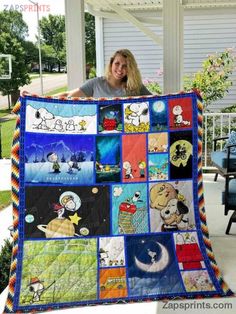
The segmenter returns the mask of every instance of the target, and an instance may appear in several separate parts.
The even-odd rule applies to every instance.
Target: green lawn
[[[4,109],[0,110],[0,118],[5,116],[11,113],[11,108],[10,110],[8,109]]]
[[[14,119],[3,122],[0,123],[1,127],[1,134],[2,152],[2,157],[5,158],[10,158],[11,152],[11,148],[13,136],[14,131],[15,127],[15,123],[16,123],[15,119]]]
[[[56,88],[58,89],[53,90],[46,94],[48,96],[50,96],[60,93],[67,91],[67,86],[63,86],[65,87]]]
[[[11,200],[11,191],[1,191],[0,194],[0,210],[8,206],[9,204],[10,206]]]
[[[52,76],[59,75],[63,74],[65,73],[51,72],[44,72],[42,73],[44,78],[46,76],[50,76],[54,75]],[[40,78],[40,77],[39,73],[29,73],[31,79],[33,80],[39,78]]]

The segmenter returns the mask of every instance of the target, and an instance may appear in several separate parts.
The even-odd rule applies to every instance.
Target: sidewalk
[[[9,159],[0,159],[0,192],[2,191],[11,190],[11,160]]]
[[[0,118],[0,123],[8,121],[16,118],[16,116],[13,112],[13,114],[8,114]]]
[[[12,225],[12,205],[11,205],[1,211],[0,214],[1,217],[0,222],[0,231],[1,229],[0,236],[0,250],[4,243],[4,239],[10,238],[10,233],[8,229],[8,227]],[[0,159],[0,194],[1,192],[2,191],[11,190],[11,160],[9,159]]]

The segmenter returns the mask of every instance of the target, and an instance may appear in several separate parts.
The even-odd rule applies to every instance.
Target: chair
[[[236,223],[236,211],[234,211],[230,218],[229,222],[226,229],[226,234],[229,234],[232,223]]]
[[[236,147],[236,144],[228,145],[226,149],[227,150],[218,150],[217,147],[217,142],[220,141],[225,140],[229,138],[229,136],[225,136],[213,139],[213,150],[211,154],[211,157],[212,165],[216,167],[217,171],[214,180],[215,181],[217,180],[218,174],[221,174],[224,178],[227,174],[228,177],[232,176],[236,177],[236,174],[234,174],[230,175],[231,172],[236,172],[236,155],[235,153],[231,153],[230,148],[235,147]]]
[[[226,136],[213,139],[213,151],[211,154],[211,159],[212,163],[217,169],[217,171],[214,180],[215,182],[219,173],[225,178],[225,188],[222,194],[222,203],[224,206],[224,215],[227,215],[230,210],[234,211],[229,220],[226,230],[226,234],[229,234],[232,223],[236,222],[236,154],[231,152],[231,148],[236,146],[236,144],[227,145],[226,149],[222,150],[217,150],[217,142],[220,141],[225,140],[229,138],[229,136]]]
[[[232,223],[236,223],[236,179],[230,174],[231,175],[226,175],[225,186],[225,191],[222,192],[222,204],[224,204],[225,208],[225,215],[227,215],[229,210],[233,210],[233,212],[229,220],[226,230],[226,234],[230,234],[229,233]],[[236,171],[233,175],[235,176],[236,175]]]
[[[226,205],[225,206],[225,213],[223,214],[227,215],[229,210],[236,210],[236,180],[234,177],[230,177],[230,175],[228,176],[226,176],[225,185],[225,189],[222,193],[222,204]],[[236,173],[236,171],[234,174],[235,177]]]

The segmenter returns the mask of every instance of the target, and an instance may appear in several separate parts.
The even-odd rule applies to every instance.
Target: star
[[[79,221],[79,220],[83,219],[77,215],[77,214],[76,212],[73,216],[69,216],[70,219],[72,223],[76,224],[77,226]]]

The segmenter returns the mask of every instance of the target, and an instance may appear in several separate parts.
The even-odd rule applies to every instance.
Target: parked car
[[[61,66],[60,68],[60,72],[58,67],[54,67],[52,70],[52,72],[56,73],[60,73],[58,72],[63,73],[67,73],[67,71],[66,66]]]

